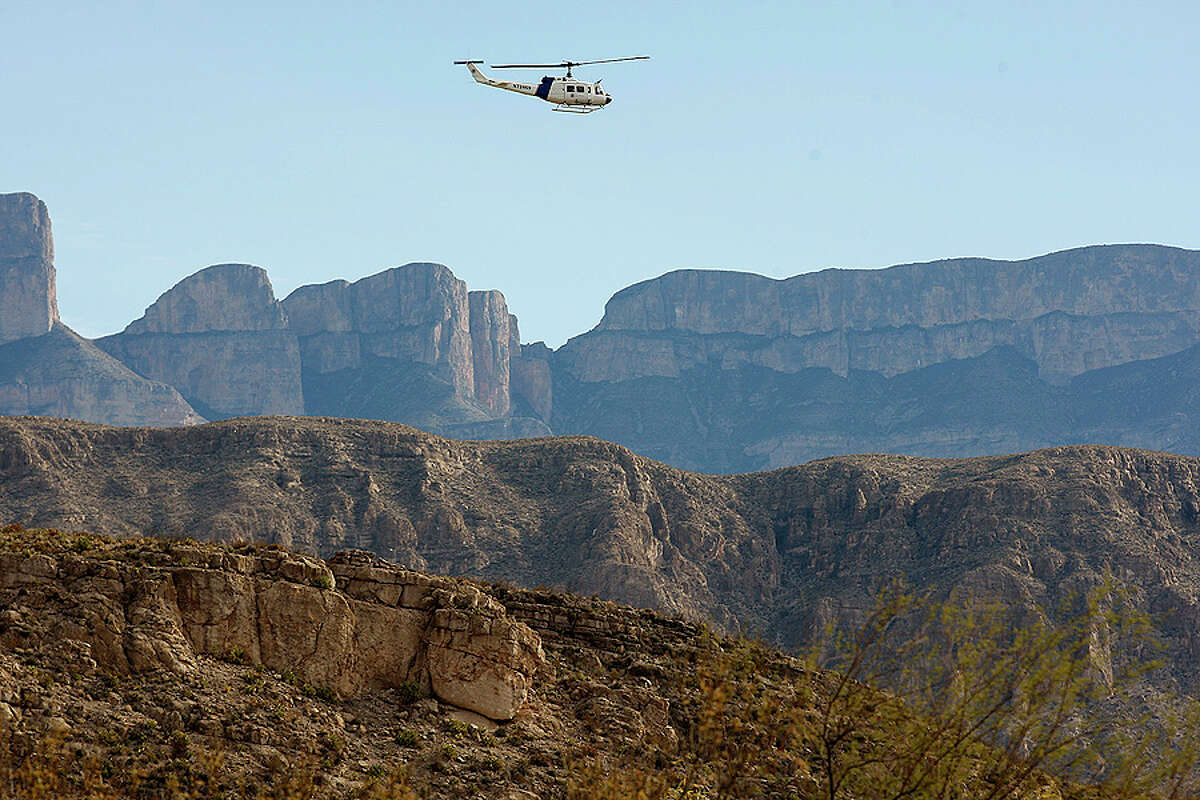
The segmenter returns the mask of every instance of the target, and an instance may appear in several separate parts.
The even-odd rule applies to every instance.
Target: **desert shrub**
[[[959,798],[963,800],[1076,796],[1123,798],[1198,796],[1200,706],[1181,700],[1183,710],[1155,729],[1128,712],[1141,679],[1152,664],[1118,654],[1143,652],[1150,627],[1107,585],[1073,602],[1065,623],[1018,616],[1012,609],[984,603],[939,603],[894,588],[884,593],[857,629],[827,635],[796,668],[762,645],[750,641],[708,642],[694,678],[684,687],[686,734],[679,757],[665,765],[629,750],[615,763],[598,759],[572,769],[567,794],[570,798],[636,797],[651,800],[696,796],[718,800],[757,796],[841,798]]]
[[[398,745],[405,747],[413,748],[418,746],[420,742],[420,736],[418,732],[412,729],[400,729],[392,739]]]
[[[471,726],[464,721],[452,718],[446,718],[443,722],[443,728],[452,736],[456,738],[463,738],[470,732]]]
[[[401,704],[410,705],[423,697],[424,693],[419,684],[414,681],[410,680],[402,683],[395,690],[397,699]]]

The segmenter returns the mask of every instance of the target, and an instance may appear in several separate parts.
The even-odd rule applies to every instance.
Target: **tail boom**
[[[537,85],[519,82],[494,80],[485,75],[476,65],[484,62],[480,61],[466,60],[453,62],[457,64],[465,64],[473,77],[478,83],[493,87],[527,95],[537,95]]]

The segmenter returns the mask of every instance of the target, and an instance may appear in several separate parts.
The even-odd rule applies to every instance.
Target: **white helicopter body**
[[[572,76],[572,68],[581,64],[604,63],[631,60],[645,60],[648,56],[635,57],[584,62],[562,62],[558,64],[518,65],[492,65],[495,69],[515,68],[567,67],[567,76],[544,76],[539,83],[498,80],[488,77],[476,65],[484,62],[471,60],[453,62],[457,64],[465,64],[476,82],[492,87],[540,98],[555,105],[553,110],[574,113],[590,113],[611,103],[613,97],[601,87],[599,80],[591,82],[581,80]]]

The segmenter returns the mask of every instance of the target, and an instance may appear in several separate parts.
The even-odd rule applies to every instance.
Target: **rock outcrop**
[[[348,553],[328,565],[278,550],[247,550],[240,552],[178,544],[155,546],[133,543],[138,552],[133,564],[70,553],[0,553],[0,596],[21,594],[27,604],[55,622],[49,637],[83,646],[101,669],[117,675],[162,670],[186,675],[198,669],[198,655],[228,658],[290,674],[311,686],[344,697],[416,682],[451,704],[497,720],[511,720],[527,697],[534,674],[545,661],[538,636],[523,624],[508,618],[502,605],[477,589],[448,579],[416,574]],[[53,598],[63,591],[77,599],[68,614]]]
[[[295,337],[287,330],[287,319],[281,304],[276,300],[264,269],[246,264],[223,264],[206,268],[181,281],[163,295],[121,333],[99,339],[96,344],[143,376],[175,386],[188,401],[209,419],[267,413],[304,414],[299,348]]]
[[[49,215],[45,204],[31,193],[0,194],[0,344],[49,333],[58,316],[54,264],[54,249]]]
[[[691,755],[685,727],[701,693],[694,671],[733,644],[702,632],[699,626],[598,600],[410,573],[361,553],[349,553],[323,563],[274,548],[249,545],[218,547],[186,541],[122,540],[9,526],[0,529],[0,772],[7,795],[73,797],[171,796],[180,786],[193,795],[217,794],[234,787],[267,787],[269,797],[397,797],[389,770],[404,764],[404,781],[421,796],[515,800],[562,796],[590,764],[638,757],[648,766]],[[425,641],[454,636],[454,658],[476,654],[518,676],[537,664],[528,693],[511,719],[494,720],[432,695],[416,681],[386,686],[405,671],[447,682],[451,692],[466,689],[467,662],[443,661]],[[366,681],[356,693],[339,696],[332,690],[341,676],[322,665],[325,658],[345,662],[350,673]],[[759,664],[763,680],[783,681],[796,670],[793,660],[773,652]],[[39,773],[46,736],[70,755]],[[407,615],[428,621],[427,632],[412,631]],[[513,659],[503,631],[519,632]],[[346,645],[348,605],[354,633],[348,651]],[[243,621],[255,616],[263,625],[257,633]],[[444,612],[450,627],[439,627],[432,618]]]
[[[183,425],[204,421],[171,386],[143,378],[58,322],[54,262],[54,248],[50,220],[45,204],[29,193],[0,195],[0,414],[57,416],[118,425]]]

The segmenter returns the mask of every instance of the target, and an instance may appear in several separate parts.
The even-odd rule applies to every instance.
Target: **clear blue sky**
[[[1198,248],[1200,5],[1194,2],[840,2],[365,3],[79,2],[4,0],[0,5],[0,191],[33,191],[48,203],[55,227],[61,315],[89,337],[118,331],[179,279],[212,262],[243,261],[266,266],[280,298],[300,284],[363,276],[416,259],[444,262],[473,289],[500,288],[521,321],[523,338],[556,344],[595,325],[609,296],[623,286],[680,267],[725,267],[783,276],[831,266],[869,267],[963,255],[1020,258],[1084,244],[1138,240]],[[541,101],[481,87],[451,60],[472,57],[495,63],[639,55],[653,61],[588,68],[616,98],[611,107],[590,116],[555,114]]]

